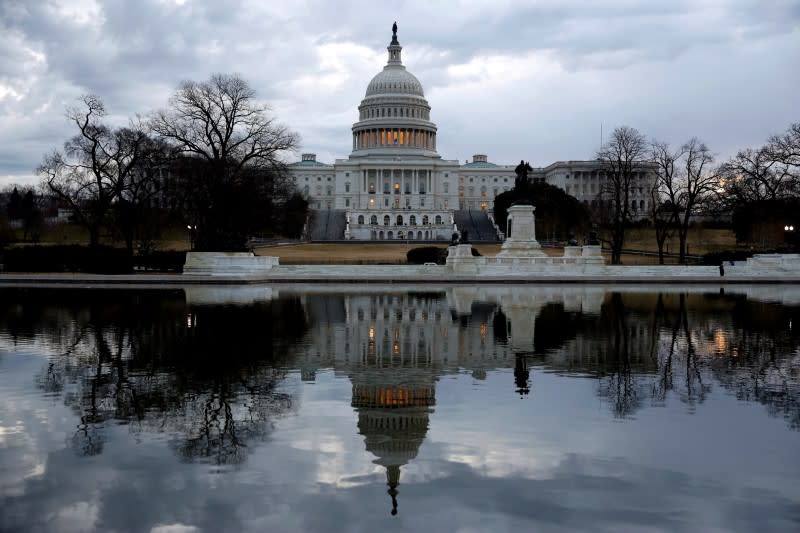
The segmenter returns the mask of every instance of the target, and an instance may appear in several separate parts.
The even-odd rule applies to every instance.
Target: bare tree
[[[150,120],[151,129],[174,147],[176,154],[196,158],[202,169],[195,168],[188,187],[188,200],[197,229],[197,248],[203,250],[241,249],[252,226],[244,216],[258,207],[252,203],[255,196],[260,199],[274,192],[276,183],[287,180],[282,156],[298,147],[298,135],[268,116],[269,108],[256,100],[254,90],[240,76],[216,74],[204,82],[187,81],[182,83],[170,101],[169,108],[155,113]]]
[[[651,145],[651,160],[656,166],[656,178],[653,183],[650,192],[651,201],[650,206],[655,231],[658,250],[659,264],[664,264],[664,245],[667,239],[671,239],[676,221],[676,211],[674,207],[677,197],[676,160],[680,157],[680,153],[672,151],[667,143],[654,141]]]
[[[766,148],[768,155],[775,161],[777,166],[776,173],[787,178],[790,183],[788,187],[794,195],[800,193],[800,121],[791,125],[783,135],[775,135],[769,138]]]
[[[687,234],[692,217],[696,215],[708,198],[718,187],[718,175],[709,168],[713,164],[714,158],[707,146],[701,141],[693,137],[681,147],[683,167],[678,193],[673,204],[678,224],[679,248],[679,263],[686,263],[687,243]]]
[[[80,98],[82,105],[67,110],[67,118],[77,126],[79,133],[65,143],[63,152],[56,151],[45,156],[36,172],[43,178],[42,184],[44,189],[69,206],[78,222],[88,230],[90,246],[99,245],[102,228],[107,224],[115,204],[133,180],[138,178],[139,166],[146,157],[152,142],[142,125],[133,123],[128,128],[112,129],[100,121],[106,114],[105,104],[96,95],[85,95]]]
[[[611,139],[597,152],[597,158],[604,168],[606,177],[602,185],[601,196],[607,205],[610,201],[610,222],[612,254],[612,264],[620,264],[626,226],[630,223],[632,211],[630,201],[633,184],[633,178],[641,164],[647,155],[647,144],[644,136],[637,130],[627,126],[615,128],[611,135]]]
[[[734,157],[720,166],[718,172],[722,179],[720,191],[720,205],[725,208],[740,206],[747,203],[768,200],[782,200],[800,195],[800,122],[791,125],[785,134],[771,136],[766,145],[758,148],[750,148],[739,151]]]

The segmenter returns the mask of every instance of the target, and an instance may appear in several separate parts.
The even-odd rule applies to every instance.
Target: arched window
[[[390,222],[390,218],[389,215],[385,215],[383,219],[383,224],[384,226],[388,226]]]
[[[412,225],[416,225],[416,217],[415,215],[411,215],[409,219],[409,224]]]
[[[378,223],[377,215],[372,215],[370,219],[370,224],[375,225],[379,224]]]
[[[370,182],[369,185],[369,192],[370,194],[374,194],[375,192],[375,184],[374,182]]]
[[[442,223],[442,219],[441,215],[436,215],[435,218],[435,223],[436,225],[440,225]]]
[[[424,237],[423,236],[422,231],[418,231],[417,234],[417,239],[420,240]]]
[[[402,215],[397,215],[396,220],[396,224],[399,225],[403,225],[403,219]]]
[[[387,235],[387,239],[390,240],[394,239],[393,238],[393,233],[392,231],[388,231]]]
[[[357,221],[358,219],[358,224],[360,225],[364,224],[364,217],[363,215],[359,215]]]
[[[428,215],[423,215],[422,219],[422,223],[423,225],[427,225],[429,224],[429,220]]]

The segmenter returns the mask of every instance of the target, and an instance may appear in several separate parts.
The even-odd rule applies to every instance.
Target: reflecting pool
[[[629,531],[800,531],[800,287],[686,287],[646,290],[641,288],[508,286],[424,288],[367,285],[287,287],[188,287],[184,289],[0,289],[0,531]]]

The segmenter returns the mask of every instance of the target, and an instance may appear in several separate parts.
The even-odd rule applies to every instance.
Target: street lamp
[[[791,249],[794,245],[794,234],[795,228],[792,224],[788,224],[784,226],[784,241],[787,246]]]
[[[197,225],[187,225],[187,229],[189,233],[189,237],[190,251],[194,251],[194,247],[195,233],[197,229]]]

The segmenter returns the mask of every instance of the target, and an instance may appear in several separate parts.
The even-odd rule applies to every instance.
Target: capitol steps
[[[460,232],[467,231],[469,240],[473,242],[498,242],[498,238],[493,224],[486,213],[481,210],[456,210],[453,215],[455,224]]]
[[[311,216],[311,222],[310,239],[313,241],[328,241],[343,240],[346,227],[346,212],[343,210],[313,210]]]

